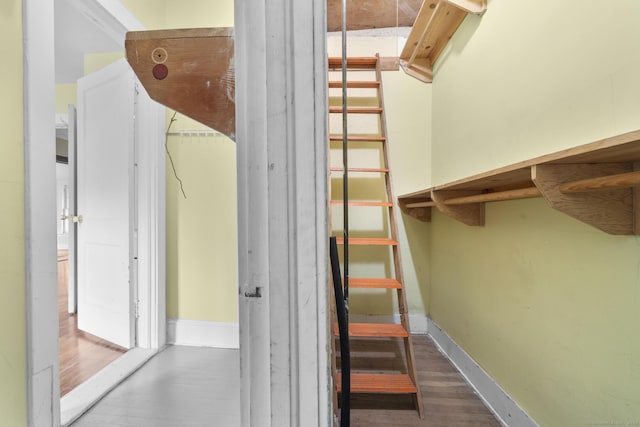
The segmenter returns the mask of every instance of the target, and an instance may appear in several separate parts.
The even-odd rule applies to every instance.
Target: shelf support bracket
[[[398,204],[402,212],[412,217],[424,222],[431,222],[431,207],[426,207],[408,208],[406,204],[420,202],[430,200],[426,197],[418,199],[398,199]]]
[[[551,207],[568,215],[608,233],[616,235],[630,235],[639,233],[634,218],[634,199],[633,194],[638,190],[631,188],[606,189],[577,193],[564,193],[560,191],[560,185],[586,179],[633,172],[633,163],[605,163],[603,164],[558,164],[536,165],[532,166],[531,171],[532,180],[538,188]]]
[[[482,191],[468,190],[469,191],[447,190],[432,190],[431,197],[440,211],[446,215],[469,226],[484,226],[485,220],[485,203],[476,203],[461,205],[448,205],[444,202],[448,199],[482,194]]]

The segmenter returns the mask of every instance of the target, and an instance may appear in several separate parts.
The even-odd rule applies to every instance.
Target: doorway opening
[[[61,399],[59,364],[56,219],[56,175],[54,137],[55,124],[53,106],[56,102],[55,41],[62,41],[55,33],[57,14],[53,7],[64,4],[110,37],[118,48],[112,50],[123,52],[125,31],[142,29],[141,24],[117,2],[104,2],[100,0],[59,0],[55,2],[28,1],[24,3],[23,18],[24,43],[25,127],[25,208],[27,315],[27,411],[30,425],[68,425],[95,402],[164,347],[166,332],[165,274],[164,154],[161,143],[164,138],[164,110],[145,97],[135,108],[136,127],[130,126],[131,137],[136,139],[138,152],[143,161],[138,162],[135,176],[139,178],[133,187],[138,202],[131,212],[137,222],[135,265],[135,277],[138,283],[137,292],[131,297],[132,304],[127,309],[136,320],[131,329],[131,349]],[[69,48],[91,37],[82,25],[69,25],[73,41],[61,43]],[[78,60],[84,75],[84,57]]]
[[[69,136],[68,127],[63,119],[62,125],[56,124],[56,211],[57,275],[59,335],[58,339],[59,349],[60,397],[64,396],[126,352],[125,348],[78,329],[75,278],[75,262],[70,262],[70,246],[75,245],[75,225],[72,213],[74,191],[71,187],[75,180],[70,180],[70,175],[75,172],[73,165],[69,165]]]

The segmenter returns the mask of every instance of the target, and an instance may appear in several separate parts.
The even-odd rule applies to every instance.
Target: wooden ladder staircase
[[[350,185],[348,204],[349,210],[357,207],[360,213],[368,218],[381,218],[382,225],[368,234],[357,229],[356,219],[350,213],[349,254],[357,254],[357,250],[382,250],[390,267],[385,277],[348,278],[349,289],[367,289],[396,291],[400,323],[349,323],[349,334],[353,349],[354,341],[375,339],[385,346],[397,346],[402,339],[404,350],[400,352],[405,370],[389,372],[388,367],[377,365],[375,356],[365,363],[367,370],[361,369],[352,363],[351,382],[351,394],[406,394],[412,396],[418,414],[422,419],[422,401],[417,380],[413,347],[411,340],[406,296],[404,285],[393,192],[389,164],[387,130],[385,117],[380,58],[376,57],[357,57],[347,58],[347,114],[371,117],[358,125],[349,124],[347,137],[349,154],[348,171],[349,180],[369,181],[367,194],[358,194],[362,186]],[[335,183],[344,171],[341,156],[338,160],[335,152],[342,151],[342,120],[335,120],[342,118],[342,76],[335,71],[342,71],[342,58],[330,57],[328,61],[329,75],[329,112],[330,176]],[[334,342],[334,354],[332,363],[336,388],[340,393],[341,379],[338,363],[339,359]],[[330,210],[340,207],[344,208],[344,200],[340,191],[330,191]],[[367,298],[367,293],[351,292],[350,306],[363,305],[358,299]],[[343,232],[332,227],[338,245],[344,245]],[[365,159],[358,159],[358,150],[363,148],[370,153],[373,148],[376,155],[364,155]],[[334,335],[338,336],[338,325],[334,322],[333,329]],[[381,195],[377,200],[372,200],[371,192]],[[374,158],[377,164],[362,164]],[[339,216],[330,212],[329,218],[335,218]],[[352,168],[353,163],[360,164]],[[355,92],[357,96],[349,95]]]

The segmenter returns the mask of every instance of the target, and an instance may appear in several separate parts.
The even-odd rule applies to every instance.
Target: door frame
[[[68,423],[154,354],[165,345],[166,329],[165,256],[165,172],[163,144],[164,136],[164,109],[160,107],[148,110],[139,109],[137,118],[157,124],[152,129],[136,130],[141,155],[148,162],[140,162],[138,167],[139,265],[139,316],[137,328],[138,347],[120,358],[112,369],[106,369],[109,378],[91,386],[92,395],[87,395],[83,402],[74,401],[61,416],[59,386],[56,249],[55,204],[55,139],[54,15],[53,3],[49,0],[23,0],[23,68],[24,107],[25,183],[24,206],[25,226],[26,300],[27,392],[27,426],[52,426]],[[120,3],[107,0],[73,0],[82,13],[91,17],[99,27],[124,45],[125,31],[142,29],[142,25]]]
[[[236,140],[237,144],[239,296],[241,379],[241,427],[291,427],[303,425],[326,427],[333,425],[329,323],[327,199],[327,107],[326,2],[279,0],[264,2],[253,0],[235,0]]]

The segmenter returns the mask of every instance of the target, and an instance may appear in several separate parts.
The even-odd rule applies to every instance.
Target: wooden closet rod
[[[541,193],[537,187],[526,188],[497,192],[480,194],[476,195],[453,198],[444,201],[444,205],[455,205],[499,201],[521,199],[528,198],[541,197]],[[405,206],[408,208],[431,207],[436,206],[434,202],[430,201],[424,202],[409,203]]]
[[[626,173],[606,176],[575,181],[562,184],[559,187],[560,192],[565,193],[573,193],[595,191],[605,189],[625,188],[640,185],[640,171]]]

